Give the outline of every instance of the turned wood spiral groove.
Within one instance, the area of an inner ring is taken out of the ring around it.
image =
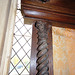
[[[37,42],[38,45],[37,52],[38,50],[37,55],[37,62],[36,60],[37,65],[36,70],[37,68],[37,74],[35,75],[49,75],[48,69],[49,71],[49,67],[48,62],[49,64],[48,57],[48,46],[47,41],[48,37],[47,32],[48,30],[46,28],[46,23],[45,23],[41,21],[37,21],[36,23],[36,27],[38,31],[37,35],[38,33],[38,38],[37,36],[38,40],[38,44]]]

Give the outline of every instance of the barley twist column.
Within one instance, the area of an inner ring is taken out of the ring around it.
[[[49,75],[49,67],[48,62],[49,64],[48,57],[48,46],[47,42],[48,36],[47,34],[48,30],[46,26],[46,22],[41,21],[37,21],[36,23],[36,27],[38,31],[37,35],[38,33],[38,38],[37,36],[38,40],[38,44],[37,42],[38,46],[37,51],[37,62],[36,60],[37,65],[36,70],[37,68],[37,75]]]

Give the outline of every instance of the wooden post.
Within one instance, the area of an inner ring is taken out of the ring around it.
[[[43,21],[39,20],[41,21],[37,20],[38,21],[34,24],[36,25],[33,25],[33,30],[32,39],[32,43],[31,58],[31,62],[30,71],[30,75],[40,75],[44,74],[49,75],[53,75],[53,56],[52,41],[52,26],[47,22]]]

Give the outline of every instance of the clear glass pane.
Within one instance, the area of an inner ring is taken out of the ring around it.
[[[10,75],[19,75],[15,69],[10,73],[8,74]]]
[[[18,55],[21,60],[26,54],[23,50],[22,48],[17,54]]]
[[[29,62],[30,64],[30,60],[28,56],[27,55],[22,59],[22,63],[23,62],[26,67]]]
[[[21,47],[19,43],[17,42],[14,46],[13,44],[13,49],[17,52]]]
[[[20,62],[16,67],[16,69],[19,73],[20,75],[21,73],[24,69],[24,65]]]
[[[18,64],[20,60],[19,59],[16,54],[11,60],[12,63],[14,67]]]

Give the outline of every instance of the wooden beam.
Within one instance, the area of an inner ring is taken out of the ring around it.
[[[66,4],[62,4],[62,6],[53,4],[49,3],[51,2],[43,3],[42,3],[38,1],[34,1],[28,0],[30,1],[24,0],[22,0],[22,5],[21,3],[22,7],[22,13],[27,17],[35,18],[39,19],[43,19],[47,20],[60,22],[65,23],[74,24],[75,26],[75,9],[73,8],[71,9],[70,7],[66,7]],[[74,3],[72,2],[73,6],[74,4],[75,5]],[[58,3],[60,3],[59,1]]]

